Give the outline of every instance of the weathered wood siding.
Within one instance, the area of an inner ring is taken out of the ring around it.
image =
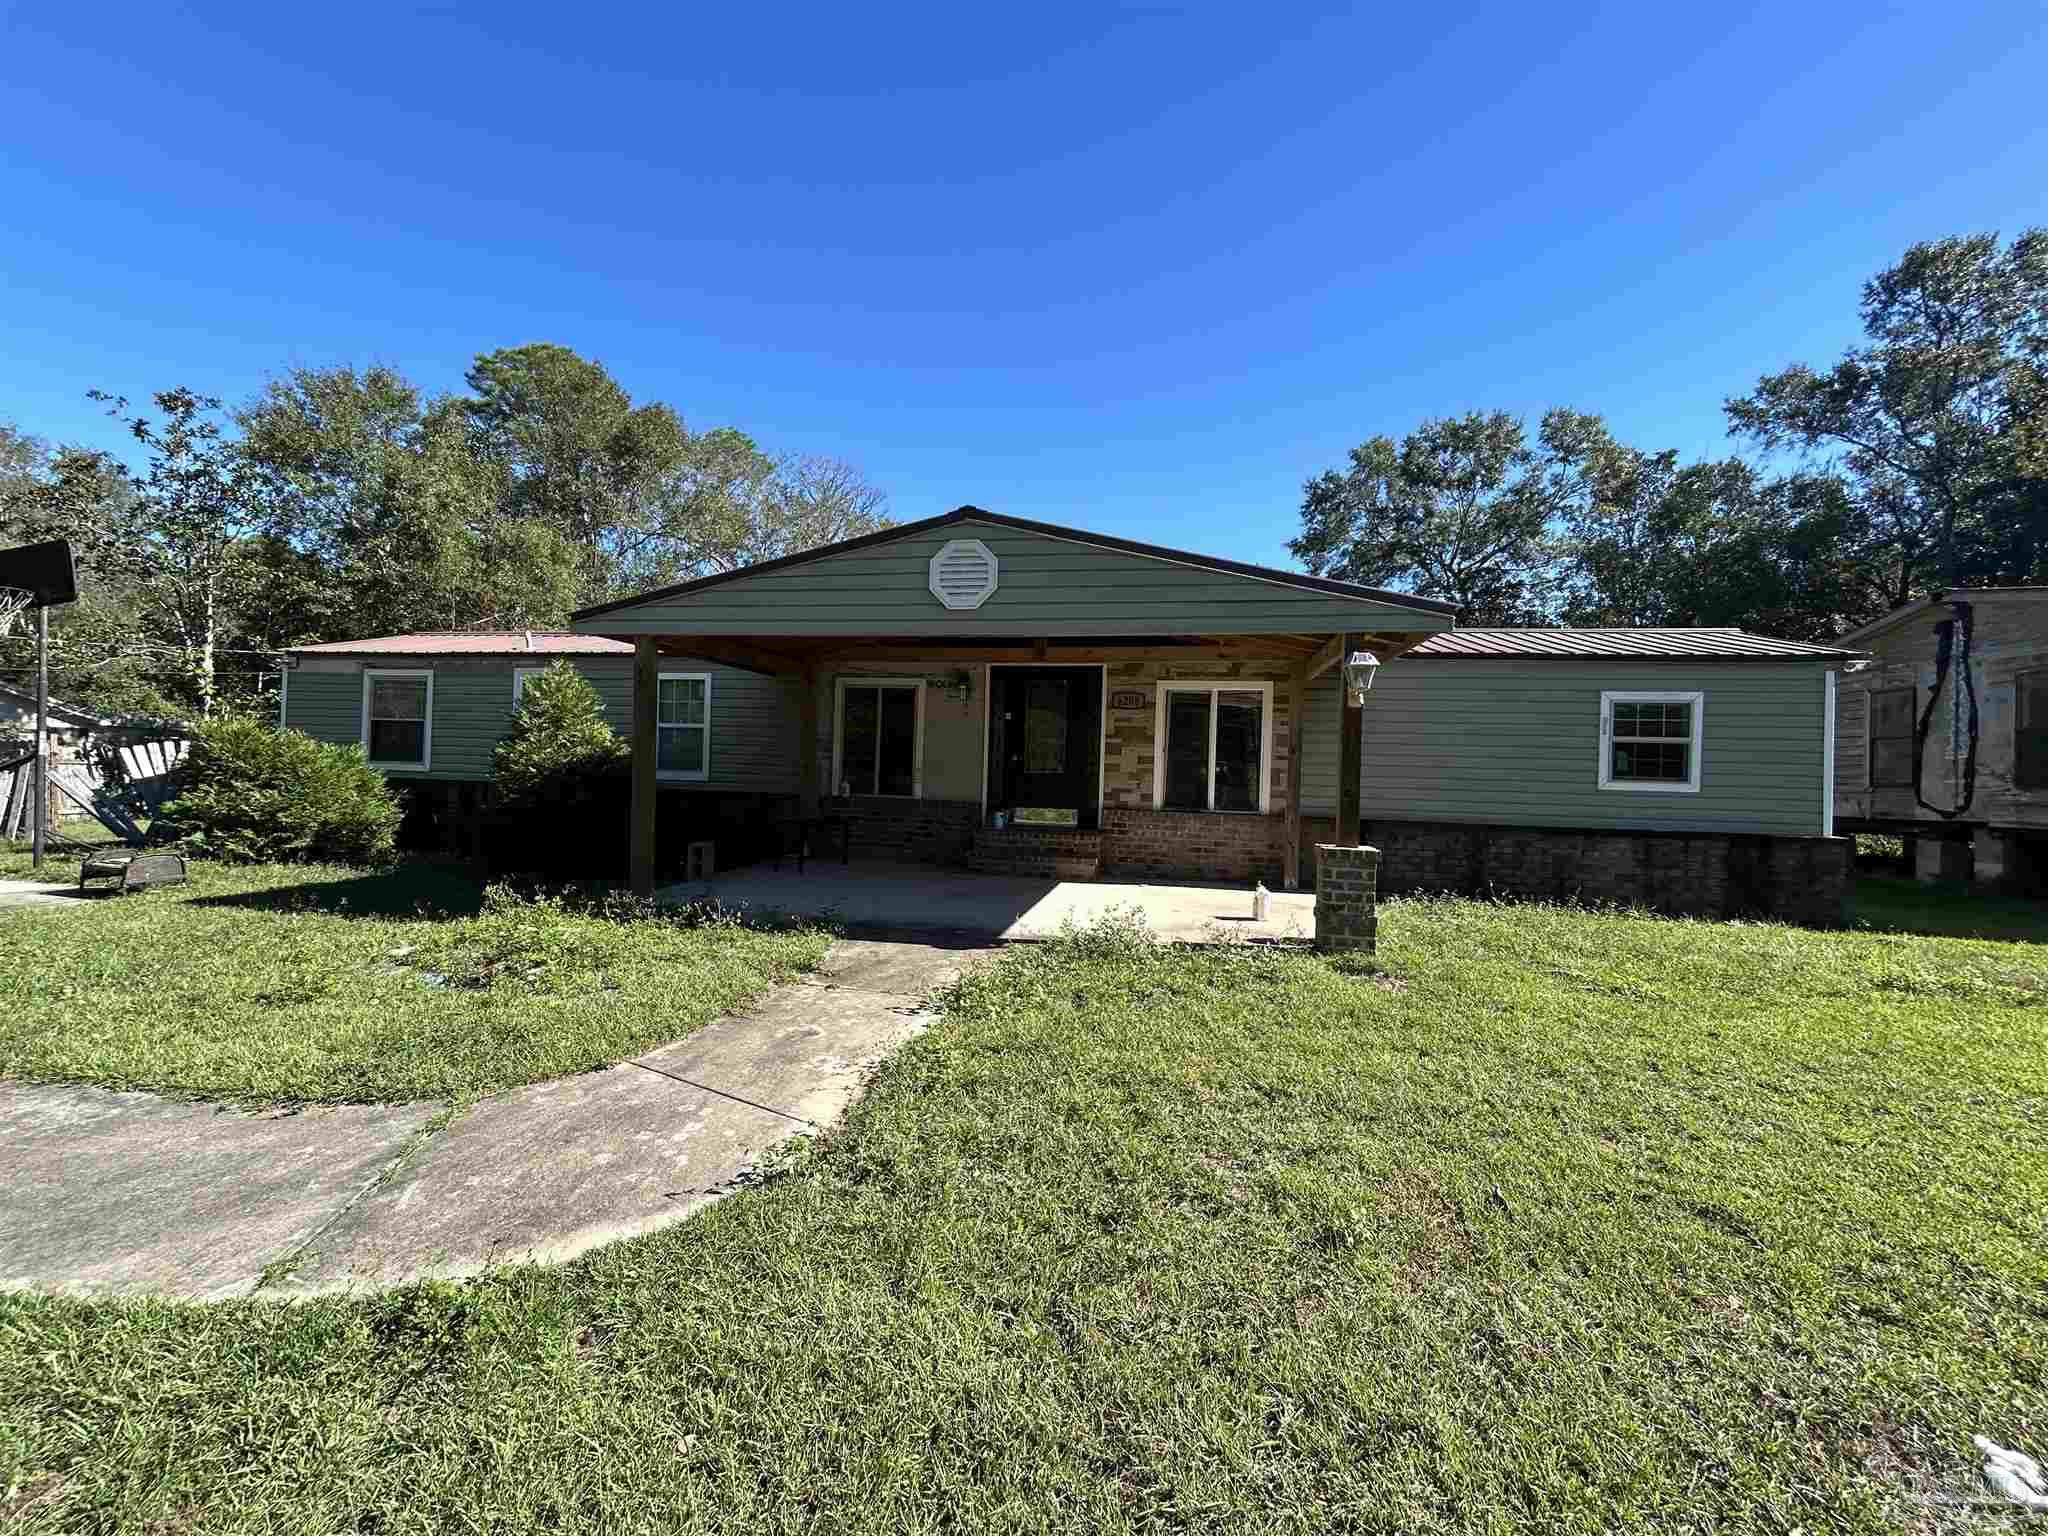
[[[285,724],[326,742],[361,742],[363,670],[432,670],[434,681],[430,768],[423,773],[391,770],[394,779],[485,780],[491,777],[493,751],[508,729],[514,704],[513,670],[545,663],[545,658],[308,658],[289,674]],[[797,787],[796,728],[776,679],[700,661],[664,659],[663,672],[708,673],[712,678],[712,712],[708,787],[788,793]],[[571,658],[603,698],[606,721],[625,739],[632,731],[631,662],[630,657]]]
[[[1835,787],[1838,797],[1845,792],[1860,791],[1868,786],[1870,769],[1868,732],[1869,690],[1856,684],[1852,675],[1844,675],[1838,682],[1837,705],[1837,740],[1835,766]]]
[[[1286,633],[1384,629],[1421,632],[1451,628],[1449,614],[1338,596],[990,525],[965,523],[726,582],[694,594],[655,599],[580,621],[580,632],[625,637],[641,634],[938,635],[1055,637],[1160,634]],[[977,610],[949,611],[928,590],[929,561],[947,542],[977,537],[997,556],[998,588]]]
[[[1373,817],[1596,829],[1820,835],[1823,815],[1824,679],[1820,665],[1418,660],[1408,657],[1383,666],[1363,712],[1362,815]],[[1602,690],[1701,691],[1705,694],[1701,787],[1697,794],[1614,791],[1597,787]],[[1335,814],[1339,693],[1334,671],[1313,685],[1303,768],[1303,810],[1310,815]]]
[[[1972,608],[1973,630],[1968,683],[1975,688],[1979,717],[1974,793],[1964,814],[1950,819],[1918,804],[1911,786],[1872,786],[1867,745],[1872,692],[1913,687],[1915,721],[1928,706],[1936,678],[1936,624],[1952,615],[1948,606],[1920,612],[1858,645],[1873,654],[1873,663],[1841,677],[1837,701],[1837,815],[1841,820],[2048,828],[2048,790],[2021,790],[2014,784],[2017,679],[2021,673],[2048,669],[2048,590],[1965,593]],[[1967,694],[1954,667],[1942,688],[1921,758],[1922,790],[1927,799],[1944,808],[1957,806],[1966,787],[1969,744]]]

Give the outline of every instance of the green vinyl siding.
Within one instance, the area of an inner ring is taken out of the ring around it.
[[[577,622],[580,632],[620,636],[643,634],[785,634],[1102,636],[1171,633],[1319,633],[1349,628],[1429,632],[1452,627],[1449,614],[1335,595],[996,526],[962,523],[722,583],[688,594],[652,599]],[[947,610],[929,590],[929,561],[948,541],[978,538],[998,559],[997,589],[975,610]]]
[[[1341,708],[1338,667],[1328,668],[1310,683],[1300,736],[1302,756],[1301,789],[1303,815],[1330,816],[1336,813]],[[1396,662],[1381,670],[1392,670]]]
[[[361,741],[364,670],[434,672],[430,767],[425,771],[391,770],[394,779],[483,780],[491,777],[493,751],[509,727],[513,706],[513,669],[545,664],[545,658],[496,659],[379,657],[373,661],[325,659],[305,661],[289,675],[285,724],[325,741],[352,743]],[[784,706],[782,688],[774,678],[698,661],[667,659],[662,670],[712,676],[712,708],[709,775],[701,787],[794,793],[797,783],[795,725]],[[622,656],[573,659],[603,699],[605,719],[621,737],[630,739],[632,729],[631,658]]]
[[[1813,663],[1618,663],[1602,661],[1460,661],[1403,659],[1382,667],[1364,708],[1361,817],[1603,829],[1818,835],[1822,831],[1824,729],[1823,668]],[[1600,699],[1602,691],[1704,693],[1700,792],[1661,793],[1599,789]],[[1303,765],[1303,810],[1310,815],[1335,814],[1340,698],[1333,673],[1312,686]]]

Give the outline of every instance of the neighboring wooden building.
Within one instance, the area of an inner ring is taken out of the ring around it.
[[[36,728],[36,695],[33,688],[0,683],[0,737],[32,738]],[[59,746],[74,746],[87,736],[109,724],[93,712],[51,699],[49,705],[52,741]]]
[[[1836,810],[1838,829],[1905,835],[1919,877],[2032,885],[2038,878],[2034,844],[2048,834],[2048,586],[1950,590],[1903,607],[1842,637],[1842,645],[1869,652],[1872,659],[1842,677],[1837,699]]]

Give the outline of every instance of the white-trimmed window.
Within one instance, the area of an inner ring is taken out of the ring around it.
[[[432,670],[375,670],[363,672],[362,740],[369,763],[378,768],[426,771],[431,763]]]
[[[834,725],[833,791],[844,788],[854,795],[920,798],[924,701],[921,679],[898,677],[852,677],[837,680]]]
[[[1274,722],[1274,684],[1248,680],[1172,680],[1159,683],[1156,699],[1153,802],[1154,808],[1263,813],[1270,805]]]
[[[524,691],[529,683],[541,674],[544,668],[536,666],[514,667],[512,674],[512,696],[515,708],[523,698]]]
[[[708,779],[712,683],[711,674],[660,672],[657,685],[656,754],[657,773],[662,778],[690,782]]]
[[[1700,789],[1703,734],[1703,692],[1605,691],[1601,693],[1599,787],[1604,790],[1639,792],[1696,793]]]

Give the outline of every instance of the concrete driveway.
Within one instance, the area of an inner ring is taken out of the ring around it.
[[[0,1154],[10,1174],[0,1194],[0,1286],[88,1295],[162,1295],[200,1299],[378,1289],[425,1277],[460,1277],[502,1263],[563,1261],[601,1244],[671,1225],[744,1182],[783,1141],[833,1125],[860,1092],[871,1069],[929,1023],[928,998],[986,950],[848,939],[834,944],[818,972],[772,991],[748,1012],[719,1019],[691,1036],[614,1067],[499,1094],[448,1122],[437,1104],[347,1106],[253,1113],[91,1088],[0,1083]]]

